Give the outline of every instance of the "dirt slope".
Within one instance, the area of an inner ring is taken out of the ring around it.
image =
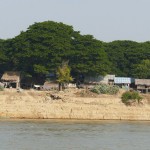
[[[19,93],[14,89],[8,89],[0,92],[0,118],[19,118],[44,119],[56,118],[59,119],[101,119],[132,120],[150,120],[150,105],[149,103],[150,99],[150,95],[144,95],[143,105],[133,106],[125,106],[121,101],[121,95],[122,91],[117,95],[113,96],[107,95],[97,95],[90,92],[76,89],[72,90],[67,90],[63,92],[54,92],[32,91],[34,90],[28,91],[23,91]],[[51,99],[50,95],[54,96]]]

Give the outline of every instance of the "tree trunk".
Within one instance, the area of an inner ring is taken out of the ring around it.
[[[59,91],[62,91],[62,83],[59,83]]]

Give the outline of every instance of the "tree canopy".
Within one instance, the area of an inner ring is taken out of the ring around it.
[[[142,79],[143,78],[147,79],[150,78],[150,59],[146,59],[148,60],[142,60],[141,63],[134,65],[133,72],[133,74],[134,76]]]
[[[139,65],[143,65],[142,60],[146,60],[150,58],[150,42],[139,43],[132,41],[115,41],[108,43],[103,42],[96,39],[91,35],[82,35],[79,31],[75,31],[72,26],[52,21],[44,21],[46,22],[35,23],[28,27],[27,31],[22,31],[19,35],[11,39],[4,40],[0,38],[0,71],[1,75],[4,71],[8,70],[12,71],[17,70],[34,77],[43,77],[47,74],[52,72],[56,73],[57,69],[63,61],[68,61],[71,69],[71,74],[74,75],[82,74],[87,75],[104,75],[109,73],[114,74],[118,76],[130,76],[139,77],[137,72]],[[149,78],[149,75],[141,77]]]
[[[119,76],[133,76],[134,73],[133,73],[132,69],[135,64],[139,64],[142,60],[150,58],[150,42],[140,43],[139,43],[132,41],[112,41],[114,42],[106,43],[105,46],[105,51],[107,52],[108,56],[109,59],[112,64],[112,72]]]

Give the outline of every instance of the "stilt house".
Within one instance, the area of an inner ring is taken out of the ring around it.
[[[2,76],[1,80],[5,85],[7,87],[12,87],[19,88],[20,86],[20,72],[14,71],[8,71],[4,72],[4,74]]]
[[[146,93],[150,92],[150,79],[135,79],[135,81],[136,89],[144,93]]]

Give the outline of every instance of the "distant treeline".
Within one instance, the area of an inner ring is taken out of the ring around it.
[[[36,23],[32,25],[24,32],[22,32],[17,36],[11,39],[4,40],[0,38],[0,75],[5,71],[20,71],[28,76],[42,77],[49,73],[55,73],[57,68],[64,61],[69,61],[69,67],[70,65],[72,75],[77,75],[81,74],[88,75],[97,75],[114,74],[117,76],[127,76],[141,78],[150,78],[150,42],[141,43],[130,41],[115,41],[108,43],[100,41],[96,39],[91,35],[81,35],[79,31],[74,31],[73,27],[65,24],[51,21],[48,21],[40,23]]]

